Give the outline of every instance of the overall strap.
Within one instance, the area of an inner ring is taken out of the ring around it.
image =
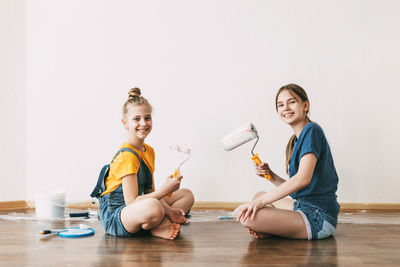
[[[95,187],[90,195],[93,198],[98,197],[99,197],[104,189],[103,187],[102,189],[102,184],[103,186],[106,178],[107,178],[110,167],[110,165],[118,155],[122,152],[128,151],[132,153],[137,156],[139,160],[141,160],[140,159],[137,153],[131,149],[129,148],[121,148],[115,155],[112,160],[110,164],[105,165],[101,170],[97,183]],[[92,198],[92,201],[94,204],[93,200]]]
[[[110,164],[111,164],[118,155],[122,152],[128,151],[132,153],[137,156],[140,161],[139,155],[133,150],[129,148],[121,148],[115,155]]]
[[[119,153],[126,151],[128,151],[136,155],[140,163],[140,166],[137,173],[138,190],[138,194],[141,195],[145,194],[145,190],[151,188],[152,186],[152,174],[143,159],[140,158],[138,154],[134,150],[127,148],[121,148],[117,153],[110,164],[112,163]],[[104,179],[106,178],[105,176]]]

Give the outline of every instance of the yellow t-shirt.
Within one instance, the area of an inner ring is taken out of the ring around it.
[[[132,174],[137,174],[140,166],[140,162],[136,155],[128,151],[124,151],[119,154],[110,165],[109,175],[106,179],[105,184],[106,190],[100,195],[105,195],[110,193],[117,188],[122,184],[122,178],[127,175]],[[127,148],[131,149],[136,152],[139,156],[145,163],[148,167],[151,173],[154,174],[155,164],[155,155],[154,151],[152,147],[144,143],[145,151],[143,152],[138,150],[131,145],[127,143],[123,143],[119,149],[123,148]]]

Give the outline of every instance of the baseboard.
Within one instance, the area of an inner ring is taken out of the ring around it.
[[[195,210],[232,210],[232,211],[245,202],[195,202],[192,209]]]
[[[16,210],[25,209],[29,208],[26,201],[24,200],[20,200],[16,201],[0,201],[0,210]]]
[[[368,212],[400,212],[400,203],[355,203],[343,202],[345,203],[340,203],[341,207],[341,212],[363,211]],[[192,210],[209,210],[213,209],[224,210],[233,210],[245,202],[207,202],[199,201],[194,204]],[[32,201],[24,201],[8,201],[0,202],[0,210],[10,210],[23,209],[34,208],[36,202]],[[67,205],[67,208],[78,209],[98,209],[99,206],[97,200],[95,204],[90,201],[85,201],[83,202],[75,203]]]
[[[340,203],[342,212],[358,211],[375,212],[391,212],[389,211],[399,212],[400,210],[400,203],[353,203],[343,202],[345,203]]]
[[[92,203],[92,201],[87,200],[89,201],[78,202],[76,203],[67,204],[66,208],[77,209],[98,209],[99,207],[98,201],[97,201],[94,203]],[[35,207],[35,201],[26,201],[28,206],[28,208],[30,208],[34,209]]]
[[[98,209],[99,207],[98,201],[97,201],[94,203],[91,202],[93,201],[85,201],[87,202],[83,202],[70,204],[67,205],[67,208],[76,209]]]

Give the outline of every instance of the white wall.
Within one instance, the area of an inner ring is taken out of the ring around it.
[[[290,128],[280,122],[275,112],[274,96],[278,87],[291,82],[298,83],[306,89],[311,101],[311,117],[324,128],[332,149],[340,180],[338,195],[342,202],[399,202],[399,168],[395,159],[399,148],[398,136],[400,132],[397,124],[399,89],[397,78],[400,65],[400,38],[398,34],[400,2],[396,1],[227,1],[66,1],[38,0],[27,2],[27,19],[26,163],[26,199],[34,199],[35,192],[55,189],[67,191],[69,200],[85,201],[96,181],[101,165],[109,161],[125,135],[120,123],[121,108],[130,87],[138,85],[154,107],[154,128],[147,142],[156,149],[156,183],[160,183],[176,167],[181,155],[168,149],[170,144],[178,144],[192,148],[193,156],[182,169],[184,185],[192,189],[198,201],[246,201],[257,191],[272,189],[270,185],[253,174],[249,143],[231,152],[224,152],[218,143],[221,137],[250,119],[258,128],[261,138],[256,150],[276,172],[284,175],[284,148],[291,133]]]
[[[25,146],[25,51],[26,44],[25,37],[25,1],[17,0],[0,0],[0,88],[0,174],[0,201],[21,200],[25,199],[25,167],[26,163]]]

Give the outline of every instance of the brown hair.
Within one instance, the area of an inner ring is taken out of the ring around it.
[[[278,91],[276,95],[275,104],[276,102],[276,111],[278,111],[278,105],[277,107],[278,101],[278,97],[280,93],[286,90],[287,91],[296,98],[300,98],[302,102],[309,101],[308,97],[304,89],[298,85],[296,84],[287,84],[289,85],[282,86]],[[288,175],[289,173],[289,166],[290,160],[292,153],[292,151],[294,140],[296,136],[294,133],[290,138],[288,143],[286,147],[286,171]],[[307,110],[306,117],[309,121],[311,121],[308,116],[309,110]]]
[[[128,100],[124,103],[122,112],[124,117],[128,111],[128,106],[129,104],[140,105],[146,104],[151,108],[152,108],[150,104],[147,99],[142,96],[141,95],[141,91],[139,88],[135,87],[134,86],[128,93]]]

